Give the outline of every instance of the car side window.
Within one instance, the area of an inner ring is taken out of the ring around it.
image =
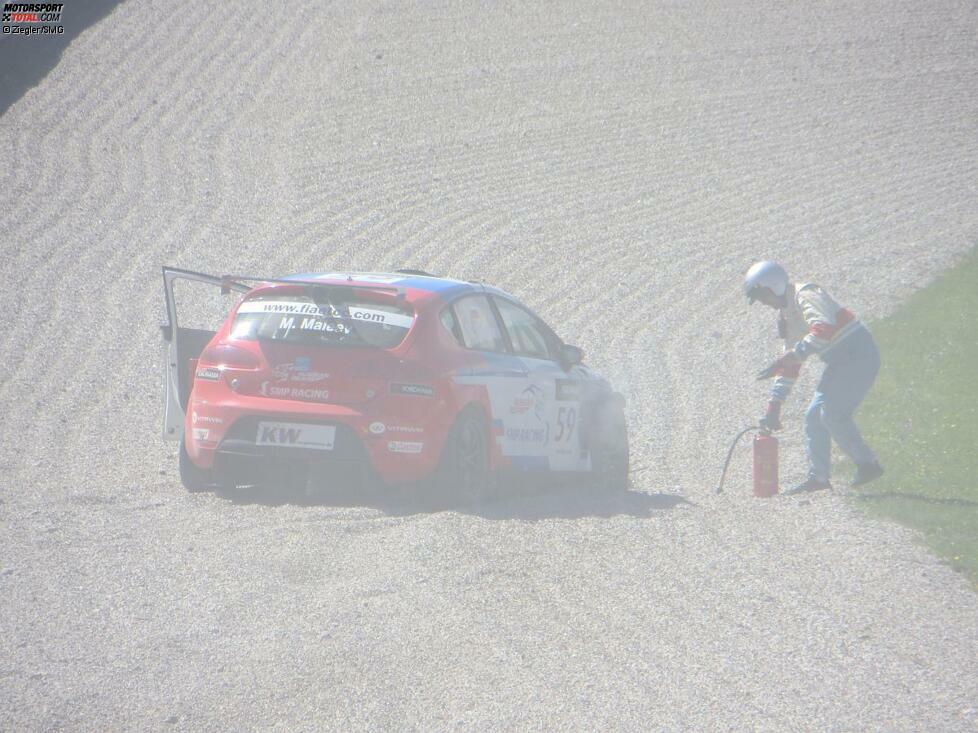
[[[552,338],[549,331],[538,318],[522,308],[511,302],[502,298],[494,297],[494,302],[499,312],[515,352],[520,355],[540,359],[556,359],[551,346]]]
[[[464,341],[460,327],[452,306],[448,305],[441,310],[440,315],[440,320],[444,328],[452,335],[459,345],[464,346]]]
[[[479,350],[502,352],[506,350],[505,343],[494,314],[486,297],[481,295],[463,297],[454,303],[454,307],[464,344],[467,348]]]

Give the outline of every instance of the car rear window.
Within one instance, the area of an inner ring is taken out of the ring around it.
[[[401,343],[414,323],[415,317],[410,310],[391,304],[377,302],[358,296],[352,288],[319,288],[302,293],[265,293],[244,301],[239,307],[232,326],[231,338],[266,340],[313,345],[332,346],[393,348]]]

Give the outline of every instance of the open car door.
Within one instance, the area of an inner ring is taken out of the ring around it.
[[[165,439],[178,440],[182,437],[185,414],[194,377],[194,367],[201,352],[217,331],[233,304],[230,298],[222,297],[234,293],[247,293],[252,287],[220,277],[169,267],[163,267],[165,310],[166,321],[161,327],[164,342],[165,386],[163,435]]]

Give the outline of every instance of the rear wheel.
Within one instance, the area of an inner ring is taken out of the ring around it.
[[[604,400],[596,409],[590,431],[591,473],[592,482],[596,488],[606,492],[618,493],[628,491],[629,451],[627,424],[622,406],[614,400]]]
[[[212,472],[198,467],[191,460],[186,450],[184,439],[182,437],[179,444],[179,468],[181,481],[184,487],[190,492],[195,493],[210,490],[213,486]]]
[[[436,488],[442,496],[452,502],[470,502],[485,498],[488,494],[490,485],[488,438],[485,420],[480,411],[474,408],[468,408],[459,415],[452,427],[447,438],[435,479]]]

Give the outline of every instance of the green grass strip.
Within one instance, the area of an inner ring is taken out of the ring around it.
[[[913,296],[891,316],[870,326],[881,350],[882,366],[878,379],[856,418],[869,444],[876,450],[887,474],[853,496],[873,515],[886,517],[921,531],[926,544],[978,585],[978,249],[973,249],[958,266]]]

